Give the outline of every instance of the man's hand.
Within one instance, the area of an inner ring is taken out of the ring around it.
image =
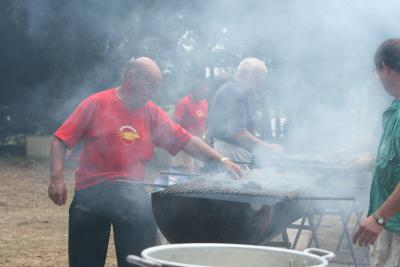
[[[353,244],[354,244],[358,243],[360,246],[364,246],[373,245],[376,241],[379,235],[383,229],[383,226],[378,225],[375,218],[372,216],[370,216],[364,220],[359,226],[356,232],[353,237]]]
[[[243,173],[238,165],[234,163],[230,160],[224,160],[223,163],[224,167],[231,176],[235,179],[239,179],[243,177]]]
[[[347,160],[346,160],[349,167],[347,168],[351,171],[372,171],[374,166],[375,161],[375,157],[372,157],[374,156],[363,154],[365,155],[361,155],[355,156]]]
[[[266,143],[263,146],[264,148],[270,152],[277,154],[281,154],[282,155],[286,154],[286,152],[283,146],[278,144],[274,144]]]
[[[59,205],[63,205],[66,203],[67,197],[67,189],[65,184],[63,178],[52,178],[49,185],[48,189],[48,193],[49,197],[55,204]]]

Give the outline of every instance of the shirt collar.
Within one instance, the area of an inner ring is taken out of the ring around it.
[[[389,110],[393,110],[400,109],[400,99],[397,99],[393,101],[391,105],[388,109]]]

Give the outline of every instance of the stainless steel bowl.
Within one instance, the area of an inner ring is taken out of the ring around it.
[[[143,250],[141,254],[142,258],[137,256],[131,255],[126,258],[128,262],[144,267],[257,267],[262,266],[281,267],[307,267],[311,266],[318,267],[323,267],[328,266],[328,261],[334,258],[335,255],[331,252],[319,249],[308,249],[303,252],[279,248],[260,246],[229,244],[199,243],[190,243],[186,244],[177,244],[157,246]]]

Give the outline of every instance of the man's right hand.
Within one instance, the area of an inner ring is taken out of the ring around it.
[[[238,165],[234,163],[230,160],[224,160],[223,163],[224,167],[229,174],[235,179],[239,179],[243,177],[243,173],[239,165]]]
[[[49,185],[48,189],[48,193],[49,197],[55,204],[59,205],[63,205],[66,203],[67,197],[67,189],[65,184],[63,178],[52,178]]]

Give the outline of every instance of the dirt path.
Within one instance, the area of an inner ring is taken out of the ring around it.
[[[68,204],[61,207],[55,205],[48,199],[47,192],[49,173],[47,163],[23,159],[0,159],[0,266],[28,266],[32,267],[39,266],[67,266],[67,234],[68,212],[69,203],[72,199],[73,174],[72,170],[66,171],[66,181],[69,189]],[[111,239],[106,266],[116,266],[114,247]]]

